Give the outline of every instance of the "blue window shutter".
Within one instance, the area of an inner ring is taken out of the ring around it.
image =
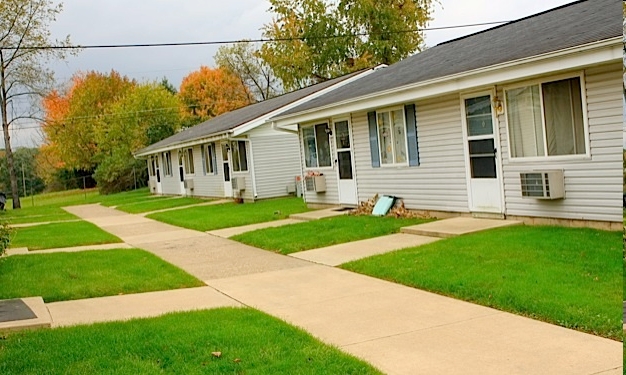
[[[417,133],[416,115],[415,108],[415,104],[409,104],[404,107],[405,111],[406,125],[406,132],[408,148],[409,162],[409,166],[419,166],[419,155]]]
[[[368,112],[369,131],[369,135],[371,156],[372,167],[380,167],[380,162],[379,145],[378,140],[377,129],[376,112]]]

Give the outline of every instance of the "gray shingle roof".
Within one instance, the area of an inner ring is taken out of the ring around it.
[[[284,112],[281,116],[297,113],[421,82],[499,64],[612,38],[622,36],[621,19],[621,0],[586,0],[572,3],[477,33],[443,43],[387,67],[289,110]]]
[[[136,154],[142,154],[169,146],[173,146],[198,139],[210,137],[231,130],[306,97],[322,90],[330,87],[354,76],[364,72],[365,71],[359,71],[295,91],[285,94],[232,111],[213,118],[171,136],[136,152]]]

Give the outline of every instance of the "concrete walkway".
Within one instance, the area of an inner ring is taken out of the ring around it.
[[[351,261],[406,248],[424,245],[442,239],[439,238],[399,233],[390,235],[378,237],[316,249],[289,254],[292,257],[307,260],[311,262],[331,266],[336,266]]]
[[[179,210],[199,206],[207,206],[211,205],[222,204],[232,202],[232,200],[228,199],[217,199],[219,200],[214,200],[206,202],[187,205],[167,208],[141,213],[137,216],[146,216],[154,213],[158,213]]]
[[[135,246],[149,250],[200,278],[219,293],[232,298],[216,303],[239,303],[257,308],[303,328],[319,338],[369,362],[389,374],[622,374],[622,343],[571,330],[346,271],[268,252],[212,235],[178,228],[96,205],[67,208],[74,214],[96,224]],[[68,301],[51,308],[54,324],[80,324],[99,308],[97,301]],[[117,308],[105,317],[110,318],[126,305],[130,306],[135,295],[110,297]],[[158,304],[148,295],[139,295],[137,307]],[[67,318],[72,311],[78,311],[93,302],[93,308],[83,310],[74,319]],[[197,296],[190,299],[199,305],[214,297]],[[123,313],[124,317],[134,316],[134,312]]]

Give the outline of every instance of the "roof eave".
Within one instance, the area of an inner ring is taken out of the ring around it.
[[[547,62],[574,56],[590,56],[586,59],[581,59],[572,65],[560,64],[559,70],[574,69],[582,65],[590,65],[622,59],[622,36],[543,54],[520,59],[424,81],[387,90],[330,104],[283,116],[278,116],[271,119],[277,127],[283,127],[310,121],[324,117],[330,117],[355,111],[368,109],[374,106],[395,104],[405,101],[399,94],[408,93],[412,100],[458,91],[470,89],[471,85],[464,86],[455,83],[462,81],[472,81],[468,78],[480,76],[490,76],[499,71],[510,71],[520,67]],[[439,86],[443,90],[423,90],[425,87]],[[528,71],[520,75],[528,76],[538,73]],[[380,98],[389,98],[387,103]],[[475,82],[474,87],[479,84]]]
[[[195,146],[200,144],[213,142],[229,138],[232,132],[231,130],[230,130],[219,133],[213,134],[209,136],[202,137],[186,141],[165,145],[155,149],[144,151],[141,150],[133,155],[136,159],[144,158],[151,155],[182,148]]]

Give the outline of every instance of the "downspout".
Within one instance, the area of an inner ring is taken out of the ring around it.
[[[278,127],[275,122],[272,122],[272,129],[279,131],[281,131],[292,134],[296,134],[298,138],[298,144],[300,164],[300,181],[296,181],[296,184],[301,184],[301,188],[303,200],[305,204],[307,203],[305,187],[303,184],[304,174],[304,166],[303,168],[304,163],[302,149],[302,143],[301,143],[299,130],[292,130]],[[297,186],[296,191],[297,193]],[[299,129],[299,124],[298,127]]]
[[[256,202],[257,196],[258,198],[257,190],[256,177],[256,173],[254,165],[254,152],[252,146],[252,139],[248,140],[247,141],[250,146],[250,164],[251,164],[249,169],[251,172],[252,183],[253,191],[253,197]]]

